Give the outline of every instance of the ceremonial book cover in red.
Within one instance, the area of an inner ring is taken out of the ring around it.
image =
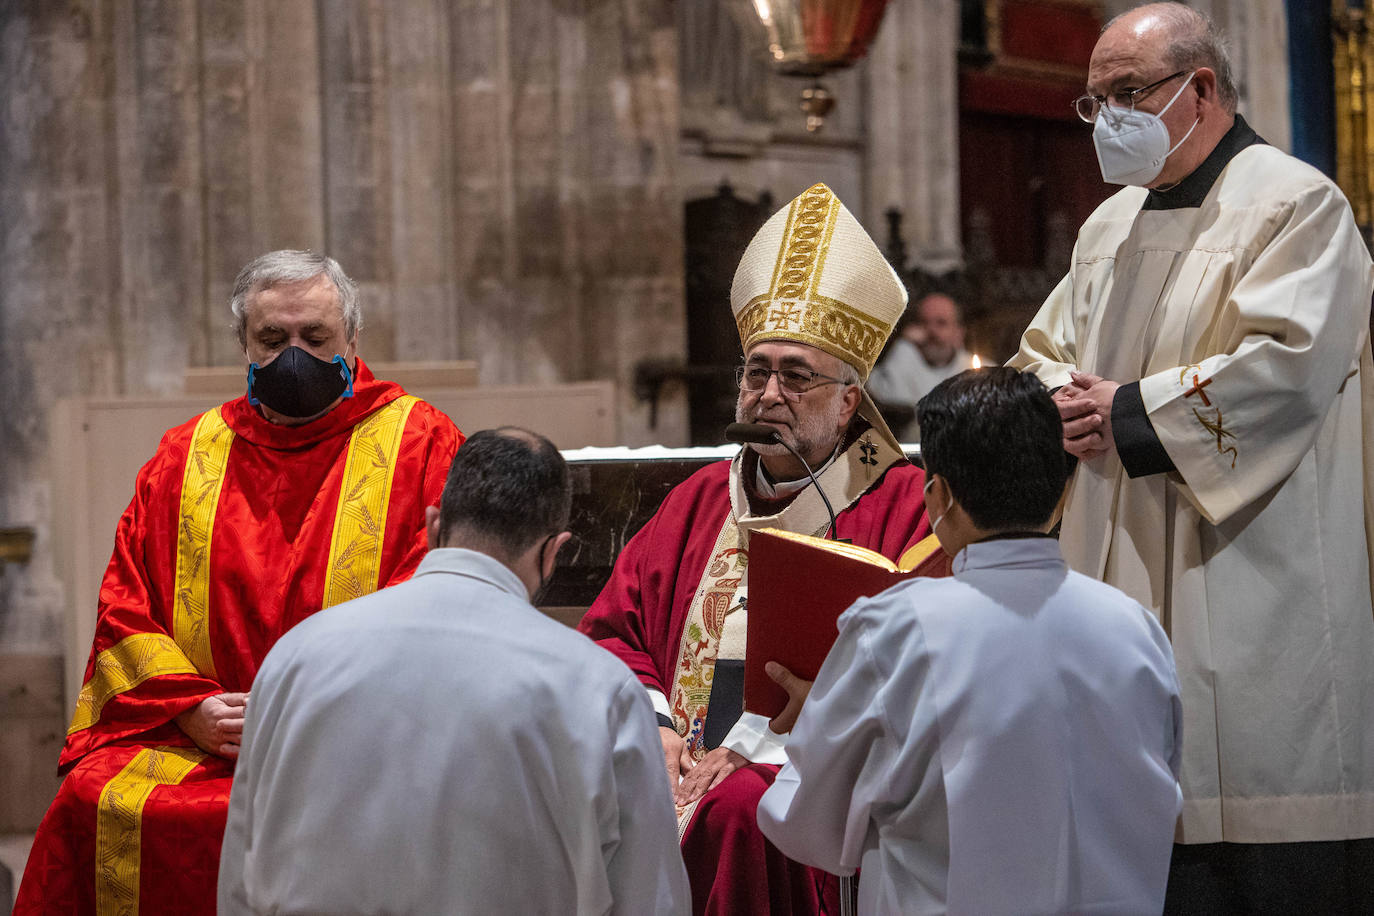
[[[880,553],[847,543],[773,529],[751,531],[749,546],[747,628],[744,694],[744,709],[771,718],[783,712],[788,694],[768,677],[763,666],[774,660],[805,680],[814,680],[837,635],[837,618],[859,598],[873,596],[910,577],[948,574],[940,564],[947,562],[933,534],[912,547],[895,563]]]

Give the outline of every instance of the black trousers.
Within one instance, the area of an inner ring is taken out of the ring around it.
[[[1165,916],[1215,916],[1219,914],[1257,914],[1283,916],[1290,914],[1374,914],[1374,838],[1345,841],[1266,844],[1223,843],[1174,846],[1164,909]]]

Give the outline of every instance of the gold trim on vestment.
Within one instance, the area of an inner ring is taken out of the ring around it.
[[[841,204],[824,184],[816,184],[795,199],[790,207],[767,298],[775,300],[795,300],[808,298],[817,292]]]
[[[139,633],[128,636],[96,656],[91,675],[83,685],[77,699],[75,712],[67,731],[68,735],[94,725],[98,721],[104,705],[112,698],[134,688],[151,677],[172,674],[198,674],[198,670],[172,638],[162,633]]]
[[[103,789],[98,800],[95,851],[95,883],[96,911],[99,916],[137,916],[140,900],[142,815],[149,796],[157,786],[179,784],[208,755],[195,749],[174,747],[158,747],[141,750]]]
[[[789,207],[768,291],[751,299],[736,316],[741,341],[746,354],[758,338],[791,340],[819,348],[858,368],[866,375],[884,346],[891,327],[840,300],[820,294],[820,285],[841,209],[840,201],[821,183],[796,198]]]
[[[356,427],[351,437],[331,541],[322,607],[329,607],[376,591],[379,585],[382,550],[393,477],[403,433],[410,411],[419,399],[412,396],[403,396],[376,411]]]
[[[737,321],[743,347],[747,353],[757,339],[794,341],[816,347],[857,368],[865,375],[878,357],[889,335],[888,327],[838,299],[813,294],[807,299],[780,300],[767,295],[755,297],[739,313]]]
[[[733,608],[735,596],[744,580],[747,568],[747,551],[741,547],[737,523],[733,512],[727,515],[695,593],[684,624],[675,676],[669,698],[669,706],[676,730],[682,735],[694,760],[700,760],[707,751],[704,745],[704,726],[713,680],[714,667],[726,616]]]
[[[219,407],[202,414],[195,428],[185,467],[178,518],[177,554],[173,596],[173,636],[187,657],[205,677],[214,679],[216,674],[209,634],[209,592],[211,557],[211,540],[217,508],[234,434],[223,420]]]

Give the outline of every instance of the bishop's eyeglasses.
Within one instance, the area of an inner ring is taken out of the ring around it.
[[[844,380],[800,367],[786,367],[775,369],[755,364],[747,364],[736,368],[736,380],[740,389],[749,392],[759,392],[766,388],[771,376],[777,375],[780,390],[784,396],[791,400],[798,400],[805,392],[826,384],[846,384]]]
[[[1094,123],[1103,105],[1109,104],[1114,108],[1124,110],[1134,110],[1134,105],[1137,98],[1184,74],[1191,73],[1190,69],[1186,68],[1140,88],[1115,90],[1108,96],[1095,96],[1087,93],[1075,99],[1073,105],[1079,117],[1086,123]]]

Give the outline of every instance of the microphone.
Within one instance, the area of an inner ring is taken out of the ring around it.
[[[763,445],[780,444],[800,462],[820,495],[829,515],[830,521],[827,537],[835,540],[836,524],[836,515],[828,498],[809,465],[799,453],[783,440],[778,430],[766,424],[734,422],[728,425],[725,430],[725,437],[728,441],[739,444],[759,444]]]

